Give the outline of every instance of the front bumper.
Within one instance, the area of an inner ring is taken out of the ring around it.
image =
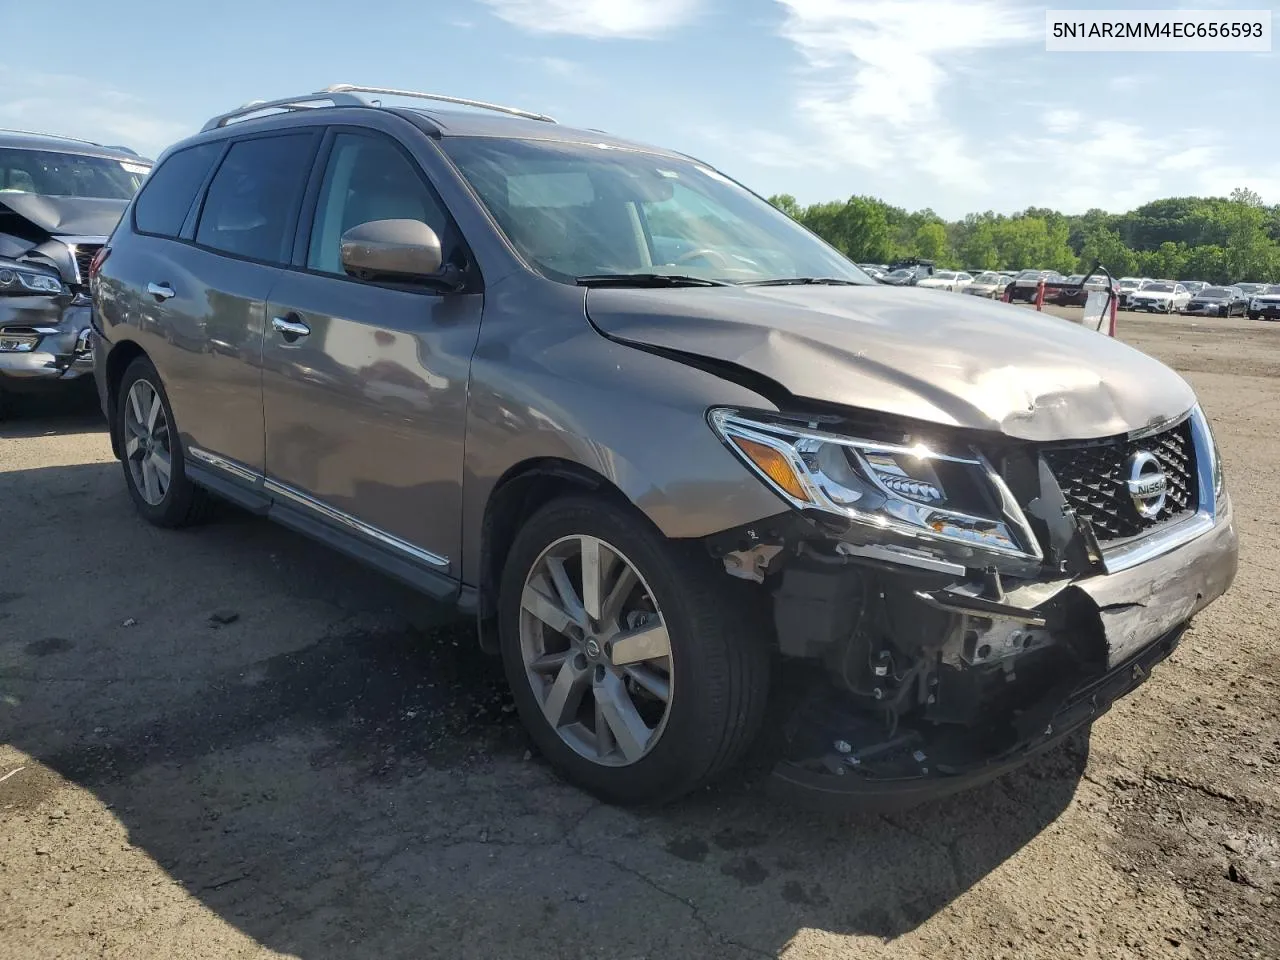
[[[1170,655],[1195,614],[1228,590],[1238,564],[1237,536],[1228,502],[1210,530],[1178,548],[1120,572],[1081,579],[1065,589],[1080,616],[1074,629],[1089,642],[1103,641],[1107,660],[1090,674],[1052,686],[1036,703],[1012,718],[970,728],[916,722],[887,741],[875,732],[879,722],[852,704],[846,694],[828,685],[807,696],[786,724],[782,758],[773,771],[771,789],[802,802],[835,809],[900,807],[969,789],[1020,766],[1091,723],[1144,680],[1153,666]],[[865,752],[853,745],[872,742]]]
[[[91,305],[66,297],[5,297],[0,302],[0,343],[21,344],[25,349],[19,350],[0,348],[0,390],[19,392],[76,380],[93,371],[93,361],[90,332]]]
[[[1280,303],[1262,303],[1257,310],[1251,308],[1249,312],[1256,317],[1269,320],[1280,319]]]

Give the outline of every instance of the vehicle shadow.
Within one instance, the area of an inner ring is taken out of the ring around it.
[[[891,939],[911,931],[1018,852],[1071,803],[1089,748],[1083,735],[1011,776],[951,800],[887,815],[818,816],[766,798],[755,775],[742,775],[667,809],[626,810],[604,806],[561,782],[528,748],[497,667],[477,649],[471,624],[458,622],[399,586],[266,521],[227,508],[201,530],[157,531],[135,519],[114,463],[0,472],[0,503],[20,489],[67,497],[60,510],[35,518],[21,549],[0,553],[0,726],[7,742],[98,797],[128,829],[129,839],[218,917],[271,949],[314,960],[432,956],[579,957],[774,955],[804,929]],[[59,779],[18,777],[0,785],[0,811],[35,815],[51,803]]]
[[[64,392],[41,394],[4,393],[0,398],[0,439],[105,430],[107,425],[99,406],[97,395],[90,380],[88,387],[78,384]]]

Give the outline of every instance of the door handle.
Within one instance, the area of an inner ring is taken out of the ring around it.
[[[312,330],[305,323],[278,316],[272,319],[272,328],[281,334],[286,342],[292,343],[302,337],[308,336]]]
[[[172,286],[167,283],[160,283],[150,282],[147,286],[147,292],[158,301],[162,302],[171,298],[176,295],[175,291]]]

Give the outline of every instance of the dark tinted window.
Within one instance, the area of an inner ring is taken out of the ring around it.
[[[389,219],[411,219],[423,222],[432,228],[441,240],[443,249],[448,252],[448,219],[442,207],[413,164],[392,142],[382,137],[339,133],[334,140],[317,203],[312,227],[307,264],[312,269],[341,275],[340,240],[343,232],[366,222]]]
[[[313,137],[309,134],[291,134],[243,141],[232,145],[209,186],[195,237],[198,243],[227,253],[263,261],[282,262],[288,259],[293,237],[292,215],[310,166]]]
[[[208,143],[182,150],[170,155],[146,180],[134,208],[135,225],[139,231],[167,236],[177,236],[199,188],[222,149],[222,143]]]

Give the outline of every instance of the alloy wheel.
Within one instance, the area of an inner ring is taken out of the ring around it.
[[[125,454],[131,477],[138,492],[149,505],[157,506],[163,502],[171,482],[172,461],[171,434],[167,417],[159,393],[151,383],[144,379],[137,379],[131,386],[128,393],[125,414]]]
[[[673,700],[674,674],[668,627],[649,587],[633,563],[607,542],[591,536],[571,536],[555,541],[543,551],[526,576],[521,601],[519,639],[526,677],[545,718],[564,743],[580,755],[603,766],[630,766],[649,754],[665,730]]]

